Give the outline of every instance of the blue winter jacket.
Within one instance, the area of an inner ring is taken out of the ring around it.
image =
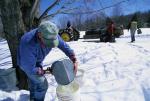
[[[47,54],[51,51],[52,48],[48,47],[43,47],[39,41],[37,37],[36,32],[39,29],[33,29],[35,30],[31,30],[31,31],[26,33],[22,36],[18,50],[18,54],[17,61],[18,65],[23,71],[27,73],[34,74],[37,72],[37,67],[41,67],[42,63],[42,62]],[[73,50],[65,43],[59,35],[57,35],[59,42],[58,48],[62,50],[70,59],[74,54]]]

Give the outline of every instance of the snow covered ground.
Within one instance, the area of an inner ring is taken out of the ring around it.
[[[125,35],[121,36],[120,38],[116,39],[116,43],[99,43],[99,39],[94,41],[81,39],[75,42],[67,42],[74,50],[77,56],[78,61],[79,65],[79,68],[85,70],[84,76],[83,85],[80,89],[80,93],[81,101],[150,101],[150,29],[144,27],[142,30],[143,33],[139,35],[136,34],[136,39],[135,43],[130,43],[130,36],[129,32],[125,29]],[[0,91],[0,101],[29,101],[29,92],[24,90],[20,91],[14,91],[10,92]],[[10,53],[6,41],[0,41],[0,68],[10,68],[11,64]],[[49,87],[46,96],[45,101],[57,101],[56,92],[57,83],[52,75],[46,74],[49,83]],[[67,57],[60,50],[56,48],[45,58],[44,62],[44,66],[47,67],[51,65],[54,61],[63,58]],[[85,32],[81,32],[82,36]]]

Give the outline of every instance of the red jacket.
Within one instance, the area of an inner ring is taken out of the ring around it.
[[[107,28],[107,30],[109,34],[113,34],[114,32],[114,24],[112,23],[110,23]]]

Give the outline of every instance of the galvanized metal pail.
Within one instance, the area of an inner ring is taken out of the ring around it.
[[[74,69],[72,61],[69,59],[63,59],[59,60],[53,63],[51,69],[52,67],[52,74],[53,74],[55,78],[57,83],[61,85],[66,85],[73,81],[75,77]]]

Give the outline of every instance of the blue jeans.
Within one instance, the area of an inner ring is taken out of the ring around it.
[[[45,76],[34,74],[28,74],[27,72],[28,80],[29,78],[29,83],[30,97],[30,101],[32,99],[34,101],[44,101],[45,95],[48,88],[48,83],[45,77]]]
[[[131,32],[131,42],[135,41],[135,35],[136,29],[134,30],[130,30]]]

